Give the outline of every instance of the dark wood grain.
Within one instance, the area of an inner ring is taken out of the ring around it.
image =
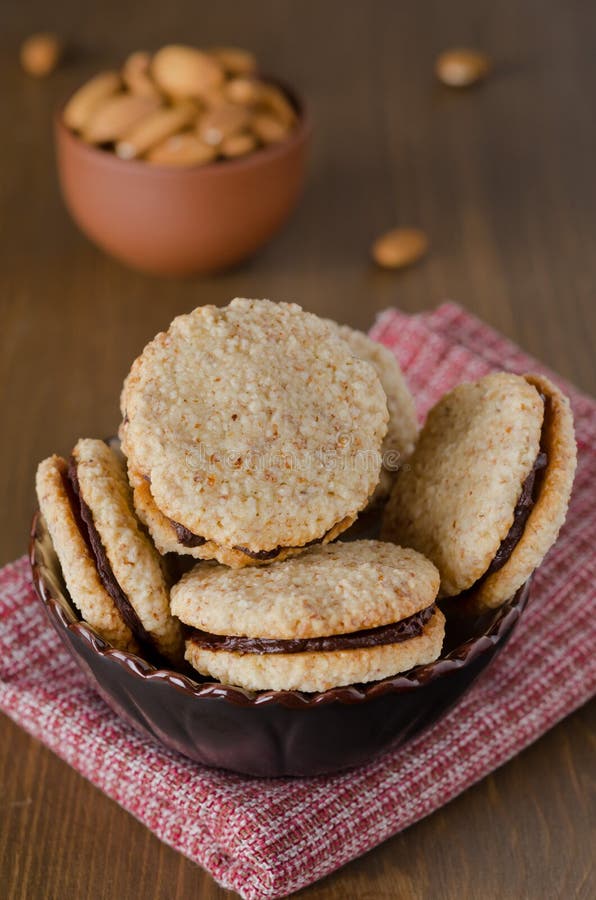
[[[409,311],[429,308],[448,296],[462,303],[588,391],[594,392],[596,180],[596,119],[594,112],[596,6],[585,2],[456,0],[417,3],[274,0],[126,4],[119,0],[90,3],[31,0],[26,4],[4,3],[0,12],[0,93],[4,123],[0,145],[0,383],[4,427],[0,453],[0,525],[2,562],[22,553],[33,503],[33,473],[38,460],[52,451],[67,453],[77,436],[113,433],[120,385],[131,359],[174,315],[206,302],[221,304],[236,295],[294,299],[313,310],[364,328],[379,310],[394,303]],[[247,45],[257,51],[269,70],[300,86],[310,100],[317,125],[310,179],[301,207],[284,233],[250,264],[218,278],[183,281],[151,280],[104,257],[79,234],[61,206],[54,171],[49,122],[56,102],[94,70],[117,61],[129,50],[174,40]],[[596,705],[576,713],[515,760],[436,814],[300,895],[328,900],[402,898],[592,898],[596,893],[593,857],[596,811],[594,796]],[[206,874],[173,851],[7,720],[2,718],[0,749],[0,895],[11,900],[46,898],[200,898],[210,900],[227,896]],[[394,224],[416,224],[428,230],[433,250],[421,265],[396,275],[375,270],[368,261],[368,244],[379,231]],[[496,74],[479,89],[455,94],[433,83],[434,54],[451,44],[476,44],[495,56]],[[22,75],[16,61],[19,40],[31,31],[50,27],[69,37],[75,49],[70,62],[45,83]]]

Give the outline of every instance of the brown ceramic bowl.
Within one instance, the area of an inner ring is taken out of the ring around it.
[[[36,516],[32,530],[30,554],[34,586],[54,628],[93,687],[118,715],[146,736],[202,764],[258,776],[315,775],[333,772],[366,763],[382,752],[404,743],[457,702],[506,642],[528,602],[529,584],[522,587],[511,601],[481,618],[454,618],[447,613],[446,641],[441,657],[435,662],[378,682],[349,686],[310,694],[297,691],[251,692],[190,674],[157,668],[135,654],[113,649],[79,618],[63,585],[60,568],[42,518]]]
[[[309,115],[302,102],[284,87],[299,113],[298,124],[285,141],[257,151],[241,159],[217,162],[202,166],[182,167],[155,165],[136,160],[122,160],[113,153],[87,144],[65,127],[60,109],[55,118],[55,137],[58,173],[65,202],[74,220],[88,237],[105,251],[133,267],[152,274],[175,276],[209,273],[228,268],[250,257],[280,229],[297,203],[304,182],[311,127]]]

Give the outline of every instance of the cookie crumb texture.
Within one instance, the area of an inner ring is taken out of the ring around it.
[[[161,554],[175,553],[181,556],[191,556],[197,559],[216,560],[223,565],[233,568],[267,565],[284,560],[289,557],[301,554],[307,547],[285,547],[274,558],[262,560],[248,555],[240,550],[227,548],[210,541],[191,547],[186,546],[180,542],[170,520],[158,509],[151,495],[150,487],[146,481],[138,476],[131,470],[129,474],[133,489],[134,502],[137,514],[150,533],[156,547]],[[353,524],[356,516],[345,518],[336,524],[320,541],[325,544],[333,541]]]
[[[80,439],[73,450],[81,498],[89,507],[109,563],[115,577],[140,621],[162,655],[174,661],[182,659],[183,641],[179,622],[170,614],[168,590],[160,557],[148,536],[142,531],[133,509],[131,489],[128,482],[124,463],[103,441],[94,439]]]
[[[101,582],[94,559],[79,529],[65,485],[67,477],[67,463],[61,457],[54,455],[44,460],[39,464],[36,475],[36,490],[41,513],[45,520],[70,598],[85,620],[105,641],[122,650],[138,651],[138,645],[131,631],[124,621],[113,600]]]
[[[545,397],[545,413],[541,439],[541,448],[546,452],[548,461],[546,468],[539,478],[537,496],[522,535],[510,558],[502,568],[481,581],[467,604],[470,613],[480,613],[499,606],[512,596],[533,573],[557,539],[559,531],[565,520],[573,485],[577,462],[577,452],[572,411],[568,400],[555,385],[542,375],[527,374],[523,377]]]
[[[175,319],[166,333],[158,334],[134,363],[123,389],[121,439],[130,469],[150,480],[152,497],[162,513],[205,539],[229,548],[241,545],[253,551],[270,550],[278,546],[298,546],[320,538],[338,522],[359,512],[366,504],[379,479],[381,444],[387,429],[388,414],[385,393],[372,365],[355,357],[327,323],[293,304],[278,304],[265,300],[237,299],[222,309],[207,305]]]
[[[522,377],[507,373],[495,373],[473,382],[461,384],[444,396],[429,413],[418,442],[407,466],[398,473],[385,516],[383,537],[417,549],[435,563],[441,574],[441,596],[451,596],[467,589],[484,574],[513,521],[514,510],[523,484],[539,452],[544,406],[538,390]]]
[[[345,325],[340,325],[329,320],[336,329],[339,335],[350,347],[355,356],[372,364],[378,375],[386,395],[389,415],[389,423],[382,447],[383,463],[379,483],[375,491],[373,500],[381,501],[389,495],[397,470],[413,451],[418,434],[418,423],[415,402],[395,356],[388,348],[371,339],[362,332]]]

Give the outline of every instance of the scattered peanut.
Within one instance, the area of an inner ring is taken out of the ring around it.
[[[228,75],[232,76],[249,75],[254,73],[257,68],[257,61],[255,55],[243,49],[234,47],[219,47],[211,49],[210,53],[223,67]]]
[[[182,133],[170,137],[156,147],[149,153],[147,158],[150,163],[158,164],[184,166],[193,165],[203,165],[213,161],[217,155],[217,150],[213,147],[204,143],[195,135],[191,133]]]
[[[163,48],[156,53],[152,62],[152,73],[159,87],[167,94],[175,98],[182,97],[200,97],[206,91],[223,83],[225,76],[223,66],[216,60],[208,54],[194,48],[181,45],[170,45]]]
[[[428,240],[424,232],[415,228],[396,228],[379,237],[373,244],[371,253],[374,260],[380,267],[395,269],[401,268],[412,264],[419,260],[428,250]]]
[[[99,144],[117,141],[138,122],[157,110],[159,103],[158,99],[130,94],[118,94],[107,99],[97,107],[87,121],[83,133],[84,138],[89,142]]]
[[[63,118],[67,126],[76,131],[83,131],[89,119],[97,107],[106,99],[117,93],[121,86],[121,79],[117,72],[107,71],[98,74],[76,91],[67,103],[63,112]]]
[[[150,74],[151,56],[148,52],[142,51],[137,51],[128,56],[124,64],[122,70],[122,77],[125,85],[131,93],[141,96],[157,98],[160,98],[160,93]]]
[[[256,77],[257,63],[253,54],[235,47],[220,47],[205,51],[181,45],[167,45],[152,55],[145,51],[137,51],[127,57],[120,72],[103,72],[81,87],[66,105],[63,116],[65,124],[85,141],[114,152],[123,160],[143,159],[156,164],[193,165],[245,156],[264,146],[284,141],[298,122],[298,113],[291,99],[278,86]]]
[[[485,78],[491,69],[491,61],[487,55],[479,51],[463,48],[458,48],[445,51],[438,56],[435,65],[435,72],[439,80],[450,87],[467,87]]]
[[[24,70],[29,74],[35,77],[45,77],[55,70],[61,58],[63,49],[61,40],[54,34],[50,33],[38,33],[30,36],[23,42],[20,52],[21,63]]]

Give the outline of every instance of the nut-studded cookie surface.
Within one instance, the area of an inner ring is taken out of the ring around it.
[[[375,492],[375,500],[381,500],[389,495],[396,472],[401,465],[410,455],[414,447],[418,433],[418,424],[415,403],[404,376],[395,357],[388,348],[371,339],[364,333],[348,326],[331,323],[336,327],[339,334],[348,344],[356,356],[371,363],[376,370],[386,395],[389,415],[388,429],[382,445],[383,465],[378,486]]]
[[[129,475],[133,490],[134,505],[139,518],[147,528],[160,554],[175,553],[182,556],[191,556],[197,559],[216,560],[222,564],[234,568],[263,565],[281,561],[304,552],[305,547],[280,547],[274,552],[268,552],[262,560],[258,554],[252,555],[241,549],[223,547],[212,541],[201,542],[195,545],[192,540],[189,546],[181,543],[173,523],[158,509],[151,494],[150,486],[146,480],[129,470]],[[333,541],[353,524],[355,517],[347,517],[339,522],[320,539],[320,543],[325,544]]]
[[[528,374],[524,378],[544,396],[545,411],[541,440],[541,449],[546,454],[547,464],[537,481],[534,503],[520,539],[504,566],[481,581],[473,591],[468,603],[469,610],[480,611],[499,606],[511,597],[531,575],[540,564],[558,536],[559,531],[565,519],[571,494],[577,461],[577,454],[572,413],[568,400],[554,384],[542,375]]]
[[[338,523],[355,515],[367,502],[379,479],[381,444],[387,428],[388,413],[384,391],[372,365],[355,357],[328,324],[295,305],[240,299],[221,309],[207,305],[174,320],[168,331],[157,336],[134,363],[122,393],[122,444],[131,469],[148,479],[155,504],[164,515],[204,539],[230,549],[243,547],[255,552],[303,545],[321,538]]]
[[[507,373],[495,373],[471,383],[461,384],[443,397],[429,413],[415,449],[406,466],[398,473],[386,513],[383,533],[386,538],[417,549],[436,564],[441,574],[441,596],[452,596],[469,588],[485,573],[512,524],[516,505],[524,482],[539,455],[544,405],[538,389],[522,377]]]
[[[170,613],[169,594],[160,557],[148,536],[142,531],[133,509],[131,491],[127,478],[124,460],[100,439],[79,439],[73,451],[73,456],[80,499],[88,509],[113,575],[144,631],[160,654],[172,660],[180,659],[182,654],[182,633],[179,623]]]
[[[83,618],[106,641],[119,649],[133,651],[138,649],[136,640],[110,595],[102,584],[92,552],[83,535],[73,505],[74,500],[68,481],[68,467],[66,461],[55,455],[42,461],[38,467],[36,477],[36,489],[40,510],[45,520],[63,575],[71,599]]]

